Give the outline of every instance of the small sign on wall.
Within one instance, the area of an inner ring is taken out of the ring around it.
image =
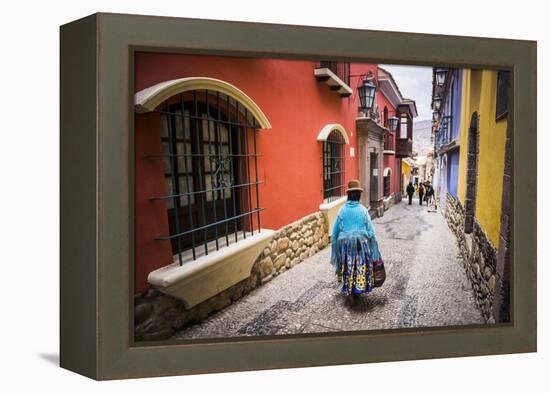
[[[354,147],[350,147],[350,157],[354,157],[355,156],[355,152]]]

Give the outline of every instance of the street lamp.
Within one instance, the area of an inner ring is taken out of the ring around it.
[[[437,110],[433,112],[433,121],[436,122],[439,120],[439,111]]]
[[[435,70],[436,76],[436,80],[437,86],[442,87],[445,83],[446,75],[448,70],[445,68],[436,68],[436,72]]]
[[[436,109],[438,112],[441,106],[442,99],[440,95],[438,94],[436,94],[433,101],[435,111]]]
[[[388,119],[389,123],[389,127],[390,131],[394,132],[396,131],[399,120],[397,117],[393,116]]]
[[[372,81],[373,78],[368,78],[364,80],[363,84],[357,88],[358,90],[360,101],[360,105],[362,110],[369,110],[373,108],[376,89],[376,85]]]

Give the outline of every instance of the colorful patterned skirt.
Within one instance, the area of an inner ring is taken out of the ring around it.
[[[341,285],[341,292],[347,295],[367,293],[371,292],[373,288],[381,286],[385,278],[385,274],[382,260],[375,237],[369,238],[366,237],[364,231],[342,232],[337,239],[336,250],[336,257],[337,261],[336,268],[336,273],[338,277],[338,281]],[[382,276],[380,268],[382,269],[383,277]]]

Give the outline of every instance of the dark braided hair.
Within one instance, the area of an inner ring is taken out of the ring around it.
[[[361,193],[361,191],[360,191],[354,190],[356,191],[352,191],[348,192],[348,196],[347,197],[348,201],[360,201]]]

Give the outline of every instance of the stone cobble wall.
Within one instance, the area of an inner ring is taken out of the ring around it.
[[[224,308],[248,293],[257,287],[266,283],[275,277],[298,264],[327,246],[329,242],[328,231],[326,219],[322,212],[316,212],[280,229],[275,234],[270,245],[265,248],[253,265],[250,277],[225,290],[213,297],[187,310],[181,301],[153,289],[135,295],[134,304],[134,341],[148,341],[168,339],[176,332],[187,326],[203,321],[211,314]]]
[[[326,220],[322,212],[319,212],[314,214],[307,216],[301,220],[286,226],[276,233],[270,245],[264,249],[262,254],[255,263],[259,266],[259,278],[263,284],[311,256],[328,245],[329,240]]]
[[[401,192],[397,192],[393,194],[393,204],[396,204],[401,202],[403,196]]]
[[[445,217],[452,232],[455,234],[461,255],[465,270],[475,292],[477,305],[481,311],[487,323],[495,323],[493,308],[495,298],[495,290],[497,278],[496,269],[497,251],[478,222],[474,219],[472,235],[464,233],[465,217],[465,210],[459,201],[449,194],[447,194],[447,203],[445,213]]]
[[[396,195],[398,194],[392,194],[388,197],[384,198],[384,199],[382,202],[382,206],[384,211],[386,211],[390,208],[396,203],[397,203],[396,199]]]

